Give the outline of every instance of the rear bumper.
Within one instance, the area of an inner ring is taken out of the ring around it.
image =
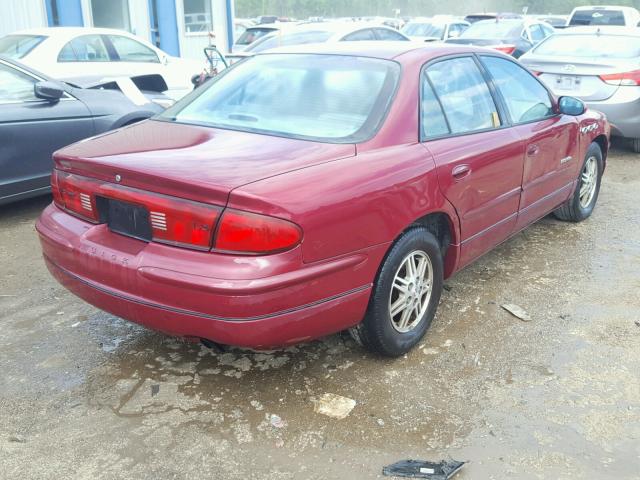
[[[123,318],[172,335],[205,338],[219,343],[254,348],[271,348],[310,340],[351,327],[361,320],[367,307],[372,282],[387,245],[378,246],[332,260],[308,265],[303,264],[299,249],[265,257],[239,257],[187,250],[139,241],[110,232],[104,225],[92,225],[70,215],[51,205],[43,213],[36,225],[47,266],[55,278],[73,293],[95,306]]]
[[[598,101],[586,102],[587,106],[592,109],[604,113],[611,125],[611,132],[612,136],[631,138],[640,138],[640,87],[629,87],[621,86],[608,100],[597,102]]]

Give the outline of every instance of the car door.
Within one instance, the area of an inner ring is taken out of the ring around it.
[[[83,103],[68,95],[56,102],[51,102],[37,98],[34,94],[34,84],[40,80],[25,72],[0,61],[0,203],[24,195],[48,190],[52,163],[51,156],[54,151],[64,146],[94,134],[93,120],[88,109]]]
[[[576,162],[580,161],[577,150],[578,140],[578,124],[574,117],[555,114],[553,97],[538,79],[516,62],[500,57],[482,54],[481,61],[491,77],[497,92],[502,99],[515,131],[525,144],[524,167],[522,183],[522,193],[519,210],[517,228],[522,228],[545,215],[552,209],[566,199],[571,191],[576,169]]]
[[[474,56],[466,55],[437,61],[423,68],[421,83],[421,136],[424,146],[433,157],[436,167],[440,189],[456,210],[460,220],[461,238],[461,267],[507,238],[514,231],[520,199],[524,150],[522,139],[508,125]]]

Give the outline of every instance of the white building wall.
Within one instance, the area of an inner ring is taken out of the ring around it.
[[[44,0],[0,0],[0,6],[1,10],[0,19],[0,37],[21,29],[47,27],[47,18]]]
[[[204,59],[203,49],[211,43],[207,33],[193,33],[185,32],[184,17],[184,4],[183,0],[176,0],[176,11],[181,57],[185,58]],[[227,39],[227,21],[226,0],[210,0],[213,14],[213,31],[215,35],[213,42],[223,53],[228,53],[230,49]],[[235,3],[231,2],[232,10]]]

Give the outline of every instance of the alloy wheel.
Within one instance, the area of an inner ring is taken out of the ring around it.
[[[433,268],[430,258],[425,252],[417,250],[407,255],[396,272],[393,282],[388,307],[392,325],[397,332],[404,333],[413,330],[423,319],[428,306],[431,295],[433,283]]]

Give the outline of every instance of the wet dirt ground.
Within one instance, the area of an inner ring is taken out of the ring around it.
[[[448,280],[436,320],[421,345],[403,358],[392,360],[371,357],[342,334],[278,352],[258,353],[236,350],[220,353],[140,328],[97,310],[68,293],[50,277],[42,261],[33,223],[49,198],[27,201],[0,208],[0,479],[140,479],[191,478],[236,479],[366,479],[381,477],[382,466],[406,458],[432,459],[453,458],[469,462],[456,479],[640,479],[640,157],[620,148],[612,151],[595,214],[582,224],[569,224],[547,217]],[[357,404],[344,420],[314,412],[314,401],[327,392],[354,399]],[[499,307],[506,302],[520,305],[533,319],[522,322]]]

